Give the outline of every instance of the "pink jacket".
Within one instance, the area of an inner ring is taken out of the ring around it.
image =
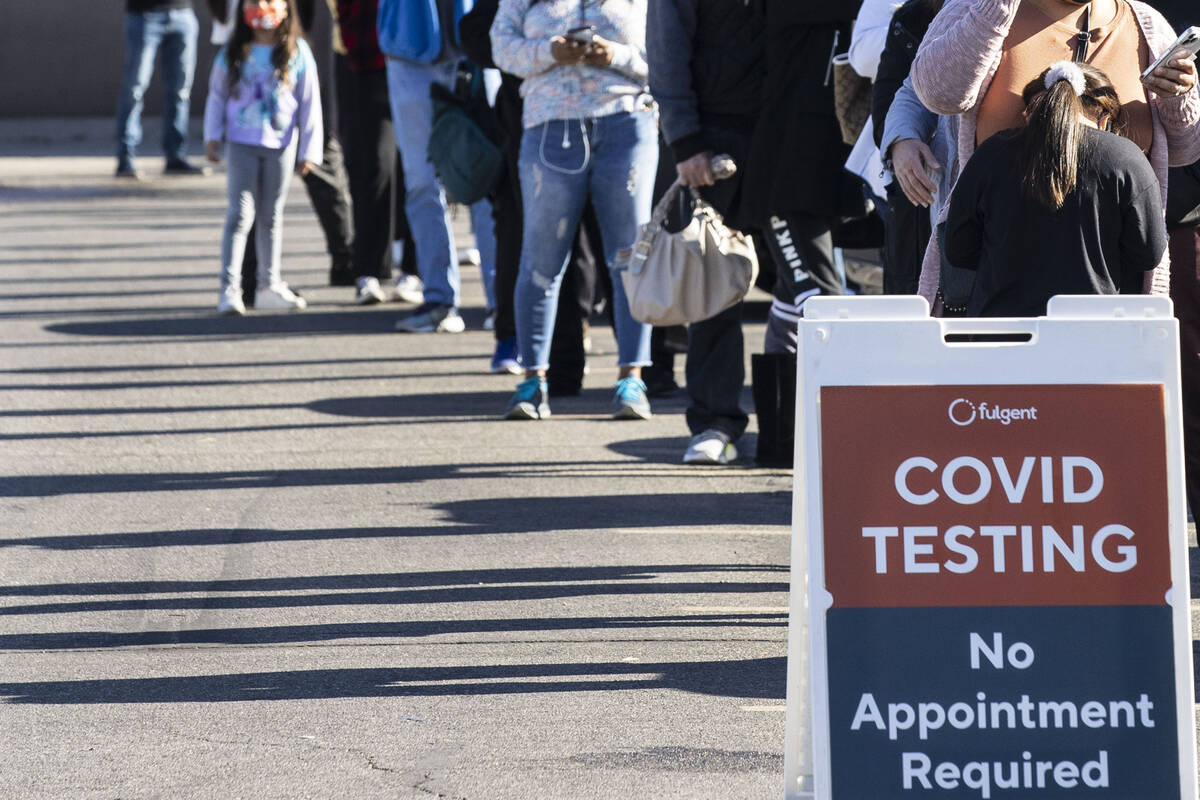
[[[941,12],[936,16],[918,51],[910,74],[915,90],[927,108],[941,115],[956,115],[958,158],[951,171],[951,186],[974,151],[979,109],[1002,58],[1002,48],[1017,12],[1021,0],[947,0]],[[1161,185],[1165,208],[1168,167],[1189,165],[1200,159],[1200,93],[1195,89],[1180,97],[1160,97],[1148,90],[1153,126],[1153,143],[1148,157]],[[1130,4],[1154,60],[1173,43],[1177,35],[1161,13],[1139,0],[1117,0]],[[938,287],[940,256],[935,235],[923,262],[919,292],[932,302]],[[1146,276],[1146,293],[1169,294],[1169,261],[1166,255],[1162,263]],[[949,206],[948,199],[937,223],[943,222]]]

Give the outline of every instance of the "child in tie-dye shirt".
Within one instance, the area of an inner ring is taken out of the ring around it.
[[[307,305],[280,278],[282,214],[293,166],[302,176],[322,161],[322,121],[316,63],[308,46],[300,37],[294,0],[242,0],[231,38],[214,61],[205,112],[205,150],[209,161],[219,161],[221,141],[226,140],[228,209],[221,246],[222,272],[218,313],[243,314],[245,309],[240,290],[241,264],[249,230],[255,222],[259,275],[254,308],[300,310]]]

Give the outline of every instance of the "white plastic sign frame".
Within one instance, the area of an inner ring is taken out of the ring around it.
[[[1052,299],[1046,317],[1031,319],[931,319],[927,302],[918,297],[820,297],[809,299],[799,331],[790,616],[788,655],[784,798],[788,800],[840,800],[862,796],[861,789],[835,797],[831,784],[832,764],[828,613],[835,600],[827,588],[823,449],[838,446],[838,441],[822,441],[821,390],[836,387],[1043,387],[1062,396],[1062,386],[1148,385],[1163,399],[1166,491],[1162,514],[1169,541],[1169,565],[1161,568],[1171,587],[1163,604],[1173,656],[1174,728],[1179,764],[1179,798],[1197,800],[1193,667],[1178,332],[1169,298],[1146,296],[1086,297],[1065,296]],[[945,782],[896,788],[895,797],[980,797],[978,773],[965,777],[961,765],[941,774]],[[907,733],[883,704],[878,714],[866,703],[859,706],[855,722],[867,728],[887,717],[888,729],[897,738]],[[1072,792],[1055,785],[1053,772],[1043,792],[1019,787],[1020,796],[1068,797],[1078,793],[1096,796],[1081,787]],[[973,654],[1001,660],[1006,656],[984,636],[972,644]],[[876,539],[880,559],[888,542],[889,533]],[[1000,798],[1013,793],[991,786],[990,797]],[[944,724],[938,735],[958,736]],[[1093,762],[1085,768],[1099,776],[1099,764]],[[848,729],[849,718],[840,717],[835,724]],[[854,457],[870,460],[871,452],[857,452]],[[860,486],[861,497],[876,487]],[[847,671],[841,663],[835,682]],[[1027,341],[1012,341],[1014,333]]]

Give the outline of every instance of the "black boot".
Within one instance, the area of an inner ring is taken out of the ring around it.
[[[752,359],[752,387],[759,430],[757,443],[756,462],[758,466],[792,468],[794,455],[794,433],[796,394],[796,356],[791,354],[753,354]]]

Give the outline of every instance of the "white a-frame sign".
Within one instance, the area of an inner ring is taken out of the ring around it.
[[[1197,800],[1193,673],[1177,324],[1165,297],[1054,297],[1046,317],[1026,320],[938,320],[920,298],[813,298],[800,328],[785,797],[827,800],[935,800],[1080,797],[1119,800]]]

